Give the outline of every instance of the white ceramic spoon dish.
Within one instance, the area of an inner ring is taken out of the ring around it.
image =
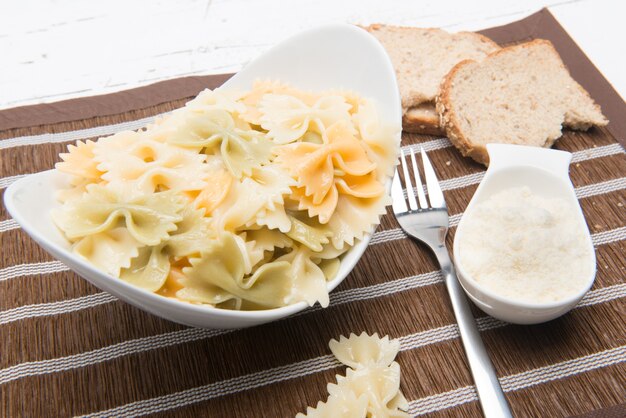
[[[484,178],[473,196],[457,229],[454,242],[455,263],[459,280],[471,300],[482,310],[492,316],[505,321],[520,324],[532,324],[544,322],[557,318],[575,307],[592,285],[595,277],[595,252],[586,222],[568,174],[571,153],[562,151],[516,145],[488,144],[487,148],[489,153],[490,163]],[[471,213],[475,206],[505,189],[527,186],[534,194],[547,198],[559,198],[569,202],[574,209],[574,216],[586,233],[584,245],[588,247],[591,257],[589,264],[594,263],[590,274],[583,278],[585,285],[577,292],[557,301],[547,302],[527,303],[505,297],[481,285],[467,273],[460,259],[460,246],[464,239],[466,215]]]
[[[252,62],[225,83],[224,87],[240,89],[250,89],[255,79],[272,79],[289,83],[298,88],[311,90],[346,89],[376,101],[383,119],[398,126],[398,144],[402,114],[398,89],[393,67],[385,51],[375,38],[365,31],[352,25],[337,24],[306,31],[280,43]],[[258,311],[235,311],[214,308],[210,306],[196,305],[161,296],[141,289],[116,278],[108,276],[83,259],[71,252],[70,244],[52,222],[49,211],[61,205],[55,200],[55,194],[59,189],[66,188],[68,177],[54,169],[22,178],[11,185],[4,193],[5,205],[13,218],[38,244],[81,276],[96,286],[135,306],[159,316],[186,325],[207,328],[237,328],[251,326],[277,320],[303,310],[307,305],[303,302],[280,308]],[[337,276],[327,284],[331,292],[350,272],[365,250],[370,238],[370,234],[346,253],[342,260]]]

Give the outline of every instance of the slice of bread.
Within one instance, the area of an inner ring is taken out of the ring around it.
[[[462,154],[486,165],[488,161],[486,143],[505,143],[549,147],[561,136],[562,126],[578,129],[586,129],[593,125],[604,126],[609,122],[603,115],[600,108],[589,95],[571,76],[551,43],[544,40],[535,40],[530,42],[501,49],[480,62],[468,60],[458,63],[444,79],[436,104],[444,128],[448,137]]]
[[[415,106],[411,107],[404,113],[402,122],[403,130],[407,132],[431,135],[445,135],[445,131],[439,126],[439,115],[436,110],[435,103],[433,102],[425,102]]]
[[[425,103],[434,103],[442,79],[452,68],[456,64],[464,59],[480,60],[489,54],[499,49],[498,45],[485,36],[469,32],[449,33],[441,29],[427,28],[400,27],[375,24],[364,28],[374,35],[386,49],[395,68],[403,106],[405,113],[412,112],[404,119],[408,124],[404,127],[412,131],[423,131],[420,126],[424,127],[432,132],[440,132],[438,118],[434,117],[434,109],[427,112],[418,105]]]

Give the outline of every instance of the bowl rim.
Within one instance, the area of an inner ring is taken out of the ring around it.
[[[184,301],[174,298],[161,295],[133,285],[117,277],[112,276],[99,269],[88,261],[68,249],[63,247],[35,229],[31,225],[14,205],[15,200],[14,195],[21,190],[23,184],[41,177],[47,177],[59,174],[63,174],[53,169],[31,174],[17,180],[6,189],[4,195],[4,203],[7,210],[12,217],[31,238],[58,259],[56,252],[63,252],[63,258],[67,258],[89,273],[90,277],[95,275],[113,282],[115,286],[119,286],[127,293],[138,293],[154,302],[164,302],[175,307],[182,307],[201,313],[210,312],[229,317],[250,318],[266,315],[272,316],[276,315],[283,316],[293,314],[309,307],[304,300],[280,307],[255,310],[235,310],[220,308],[207,304],[203,304]],[[347,276],[365,251],[373,233],[369,232],[364,234],[363,238],[349,249],[345,254],[351,251],[358,253],[352,262],[346,266],[347,272],[344,277],[338,276],[327,282],[327,288],[329,293],[337,287]],[[68,265],[70,269],[87,281],[91,281],[80,272]],[[61,238],[66,239],[60,230]],[[58,229],[51,219],[50,223]]]

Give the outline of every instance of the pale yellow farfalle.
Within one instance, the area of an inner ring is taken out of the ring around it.
[[[291,229],[285,234],[289,237],[308,248],[312,251],[317,253],[323,250],[325,244],[330,243],[330,238],[334,232],[314,219],[308,218],[308,219],[300,213],[292,212],[289,216],[291,223]]]
[[[341,263],[339,258],[327,259],[317,259],[317,261],[313,255],[312,260],[317,264],[322,271],[327,281],[330,281],[335,279],[341,267]]]
[[[228,193],[232,184],[235,179],[225,167],[220,156],[207,156],[207,175],[204,188],[193,198],[194,207],[205,210],[207,215],[210,215],[217,206],[224,200]]]
[[[60,189],[54,194],[56,198],[59,202],[64,203],[76,199],[80,198],[87,190],[87,186],[93,184],[97,184],[104,185],[106,182],[102,180],[95,183],[91,180],[86,178],[76,177],[72,177],[69,182],[68,188]]]
[[[292,279],[290,293],[286,298],[287,304],[304,301],[311,307],[317,302],[323,307],[329,306],[329,297],[326,282],[326,276],[319,266],[312,261],[310,251],[305,247],[294,247],[294,249],[289,253],[276,259],[277,262],[289,262],[290,266],[290,275]]]
[[[241,181],[233,182],[224,200],[211,212],[218,230],[234,231],[257,225],[265,225],[271,229],[278,229],[282,232],[286,232],[292,227],[284,208],[284,196],[289,194],[295,181],[278,166],[270,165],[253,170],[252,177],[246,177]]]
[[[121,269],[130,267],[132,259],[139,255],[139,248],[145,246],[133,237],[127,228],[121,227],[117,227],[109,230],[85,236],[77,241],[72,248],[73,252],[83,257],[98,268],[107,274],[113,277],[119,277]]]
[[[202,91],[193,99],[186,103],[184,110],[190,109],[193,110],[199,110],[216,109],[225,110],[232,114],[240,114],[245,112],[246,108],[240,101],[246,92],[241,90],[224,88],[217,88],[213,90],[207,88]],[[182,109],[180,113],[184,112]]]
[[[60,208],[53,211],[52,216],[54,221],[70,240],[75,240],[79,238],[107,231],[116,228],[121,225],[127,228],[132,237],[144,245],[157,245],[168,238],[170,232],[177,229],[176,223],[182,220],[182,212],[185,203],[183,198],[173,192],[164,192],[130,198],[123,190],[117,190],[93,184],[86,187],[87,192],[77,199],[68,201]]]
[[[320,97],[311,107],[298,98],[289,95],[265,94],[258,107],[262,114],[260,119],[262,128],[268,131],[267,135],[276,144],[287,144],[295,141],[302,137],[309,130],[319,133],[324,137],[326,133],[326,128],[338,121],[350,121],[349,105],[341,95]]]
[[[353,122],[357,126],[360,137],[366,146],[369,158],[377,164],[378,178],[380,182],[385,182],[387,178],[392,177],[398,160],[398,153],[400,142],[400,129],[399,127],[386,122],[382,119],[374,101],[370,100],[363,100],[358,109],[357,113],[353,115]]]
[[[265,264],[258,268],[252,276],[245,277],[245,253],[238,244],[234,234],[226,232],[220,235],[200,257],[190,259],[191,266],[183,269],[185,277],[182,283],[184,287],[175,294],[181,299],[199,303],[219,304],[232,299],[237,299],[259,307],[271,308],[285,305],[287,297],[291,294],[292,279],[290,263],[285,261],[276,261]]]
[[[400,390],[400,366],[394,360],[399,350],[399,341],[390,339],[387,335],[381,339],[377,334],[369,335],[364,332],[360,335],[351,334],[349,338],[341,337],[339,341],[332,339],[329,344],[331,350],[338,360],[348,366],[345,376],[337,375],[337,382],[328,384],[327,388],[329,395],[327,401],[318,403],[317,408],[307,408],[307,415],[299,414],[295,418],[307,418],[334,416],[333,411],[339,416],[352,412],[351,417],[358,418],[378,417],[385,418],[409,418],[408,412],[409,404]]]
[[[322,95],[339,95],[343,97],[346,102],[350,105],[349,112],[352,115],[356,114],[361,106],[366,100],[355,92],[351,90],[343,89],[333,89],[322,92]]]
[[[365,150],[354,133],[350,124],[342,121],[334,124],[327,129],[328,143],[324,144],[304,143],[302,142],[275,148],[274,152],[277,156],[276,161],[287,169],[290,174],[298,181],[298,187],[293,191],[292,198],[299,201],[299,209],[308,211],[311,217],[317,216],[321,223],[327,223],[335,211],[340,193],[362,198],[371,198],[381,195],[384,191],[383,186],[378,182],[375,174],[376,164],[370,161]]]
[[[327,280],[333,280],[339,272],[341,266],[340,257],[350,248],[347,244],[338,249],[331,243],[322,246],[322,250],[318,252],[313,252],[311,255],[311,259],[320,266],[325,275]],[[328,236],[332,238],[332,233]]]
[[[261,248],[257,246],[255,242],[247,239],[247,232],[243,232],[234,236],[241,250],[244,255],[244,274],[248,275],[252,273],[253,269],[260,263],[265,260],[265,251]]]
[[[145,134],[138,134],[133,138],[113,142],[108,145],[101,144],[94,149],[95,159],[98,163],[98,169],[103,171],[102,179],[112,183],[123,183],[131,186],[132,191],[138,194],[148,194],[162,189],[180,191],[202,190],[206,186],[207,167],[204,163],[206,157],[191,151],[149,139]]]
[[[296,418],[367,418],[368,397],[365,393],[358,397],[353,391],[346,390],[338,393],[334,396],[329,397],[326,402],[319,402],[315,408],[308,406],[306,414],[302,413],[297,413]]]
[[[59,154],[59,156],[63,161],[55,164],[55,168],[60,171],[70,174],[81,181],[78,183],[93,183],[99,181],[103,173],[97,167],[97,163],[94,159],[94,152],[95,142],[88,140],[84,142],[78,140],[75,145],[68,145],[68,152]]]
[[[140,249],[137,257],[133,258],[130,265],[121,270],[119,278],[149,291],[155,292],[162,288],[169,276],[172,260],[190,256],[197,256],[210,247],[212,241],[216,239],[216,233],[210,228],[210,220],[204,216],[204,210],[196,210],[187,205],[182,213],[183,217],[181,221],[177,223],[177,229],[164,241],[159,245]]]
[[[175,146],[188,148],[198,151],[203,150],[208,154],[219,154],[228,170],[237,178],[251,175],[252,170],[268,163],[270,159],[273,144],[258,131],[238,128],[232,115],[223,109],[210,109],[194,111],[186,115],[184,122],[168,135],[166,141]]]
[[[345,392],[353,392],[357,398],[365,396],[368,402],[366,416],[386,418],[408,418],[408,402],[400,390],[400,365],[393,361],[389,366],[373,365],[358,367],[354,369],[348,368],[345,376],[337,376],[337,384],[328,384],[329,397],[346,397]]]
[[[259,107],[260,102],[266,94],[271,94],[288,95],[297,98],[309,106],[313,106],[321,95],[296,89],[288,84],[273,80],[256,80],[253,84],[252,89],[243,96],[240,101],[246,108],[245,112],[240,116],[247,122],[254,125],[261,126],[261,121],[262,113]]]
[[[244,231],[246,242],[252,245],[253,251],[262,253],[273,252],[277,249],[285,249],[293,246],[293,240],[286,235],[275,229],[269,229],[266,227],[260,227],[257,229],[252,229],[245,232]]]
[[[336,209],[328,224],[329,227],[334,233],[331,239],[333,246],[338,249],[345,248],[345,245],[351,246],[354,245],[356,240],[361,240],[365,234],[372,232],[374,226],[378,223],[381,216],[387,213],[386,208],[392,202],[388,195],[382,195],[378,197],[365,199],[346,195],[342,195],[338,200]]]
[[[133,258],[129,267],[121,270],[119,277],[123,280],[148,291],[155,292],[161,288],[167,279],[170,269],[170,261],[164,243],[153,247],[145,247],[140,249],[137,257]]]
[[[177,259],[199,254],[209,246],[212,240],[216,238],[218,234],[212,227],[211,220],[205,216],[204,208],[198,210],[188,205],[182,210],[182,220],[176,224],[177,227],[175,231],[171,232],[164,244],[169,255]]]
[[[339,341],[332,338],[328,344],[333,354],[340,362],[349,367],[354,368],[371,365],[389,366],[398,354],[400,348],[400,344],[398,340],[391,339],[387,336],[380,338],[377,333],[370,335],[363,331],[360,335],[351,334],[348,338],[341,335]]]

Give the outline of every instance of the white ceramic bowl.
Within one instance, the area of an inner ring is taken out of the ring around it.
[[[362,29],[346,24],[334,24],[303,32],[277,45],[253,61],[225,83],[225,88],[250,89],[255,79],[275,79],[290,83],[298,88],[315,90],[332,89],[349,89],[364,97],[375,99],[385,120],[394,123],[400,128],[402,113],[397,84],[393,67],[384,49],[375,38]],[[31,237],[52,255],[94,285],[135,306],[159,316],[186,325],[207,328],[236,328],[252,326],[280,319],[305,309],[307,305],[303,302],[280,308],[258,311],[234,311],[187,303],[148,292],[105,274],[70,251],[70,246],[50,218],[50,210],[61,205],[55,200],[55,192],[66,185],[67,177],[61,173],[51,170],[22,178],[11,185],[4,193],[5,204],[10,214]],[[332,291],[348,275],[364,252],[370,239],[370,234],[344,255],[336,278],[328,283],[328,290]]]
[[[595,253],[590,234],[568,173],[571,154],[563,151],[514,145],[491,144],[487,146],[490,158],[490,164],[484,178],[475,193],[465,212],[469,214],[474,206],[501,191],[513,187],[527,186],[536,194],[546,197],[558,197],[571,202],[576,209],[576,216],[587,232],[586,243],[592,254],[593,269],[590,275],[584,278],[585,286],[578,292],[556,302],[544,303],[525,303],[505,297],[483,287],[468,275],[459,259],[455,255],[455,264],[459,280],[469,298],[484,312],[503,321],[519,324],[534,324],[548,321],[557,318],[575,307],[592,285],[595,278]],[[459,254],[459,243],[463,241],[464,227],[464,219],[462,218],[456,231],[454,243],[454,255]]]

